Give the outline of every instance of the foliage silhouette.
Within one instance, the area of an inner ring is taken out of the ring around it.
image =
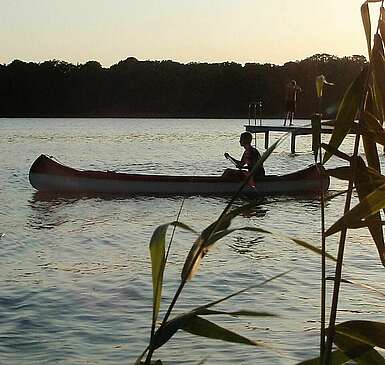
[[[171,61],[139,61],[135,58],[130,57],[108,68],[103,68],[97,61],[89,61],[84,64],[74,65],[63,61],[53,60],[37,63],[15,60],[7,65],[0,65],[0,117],[223,117],[247,117],[247,106],[250,101],[261,100],[263,105],[263,117],[282,117],[284,113],[285,84],[291,79],[295,79],[303,90],[299,98],[296,116],[309,118],[318,107],[314,87],[314,79],[321,74],[336,85],[323,97],[323,115],[333,117],[337,110],[337,106],[346,88],[357,75],[366,61],[364,56],[355,56],[339,58],[328,54],[318,54],[300,61],[286,63],[282,65],[248,63],[243,66],[234,62],[212,63],[195,63],[183,64]]]

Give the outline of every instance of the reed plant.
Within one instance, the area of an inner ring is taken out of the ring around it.
[[[268,312],[257,312],[245,309],[229,312],[211,308],[224,301],[254,288],[262,286],[271,281],[277,279],[286,273],[280,273],[271,278],[238,291],[225,297],[192,309],[186,313],[170,318],[182,291],[186,285],[198,272],[202,260],[213,246],[225,237],[236,231],[245,231],[268,235],[273,235],[279,238],[298,245],[324,257],[335,260],[332,256],[324,252],[315,245],[300,239],[281,234],[261,227],[246,227],[230,228],[233,218],[256,207],[258,202],[249,203],[237,208],[233,208],[233,204],[242,192],[243,188],[248,184],[255,171],[259,168],[286,136],[284,135],[265,151],[261,158],[255,165],[237,191],[223,210],[217,219],[199,234],[189,226],[179,221],[180,211],[176,220],[160,226],[155,229],[150,242],[150,252],[152,267],[153,295],[153,305],[151,329],[149,344],[137,360],[136,364],[162,363],[158,360],[153,363],[152,358],[155,351],[166,344],[180,330],[196,335],[224,341],[249,345],[257,347],[268,347],[266,344],[246,338],[206,319],[205,317],[219,315],[265,317],[274,315]],[[180,283],[169,305],[161,322],[157,325],[161,302],[164,274],[176,227],[192,232],[198,236],[188,253],[181,271]],[[166,249],[166,233],[171,226],[173,230],[170,241]]]
[[[262,227],[246,227],[230,228],[233,219],[243,212],[253,207],[253,202],[238,208],[231,207],[255,171],[270,155],[282,138],[266,150],[237,193],[232,198],[217,219],[199,234],[190,227],[178,220],[159,226],[154,232],[150,242],[153,288],[153,311],[150,340],[148,346],[138,358],[135,364],[152,364],[155,351],[167,344],[179,330],[205,337],[264,348],[265,344],[246,338],[206,319],[215,315],[250,316],[272,316],[272,313],[243,310],[228,312],[214,309],[215,305],[253,288],[260,286],[285,274],[281,273],[269,279],[219,299],[192,309],[188,312],[172,317],[175,306],[183,290],[199,269],[202,260],[213,246],[234,231],[239,230],[278,236],[319,254],[322,259],[321,286],[321,308],[320,355],[316,358],[300,362],[298,365],[337,365],[352,362],[363,365],[385,364],[385,359],[375,348],[385,349],[385,323],[353,319],[337,324],[338,301],[343,269],[344,254],[348,230],[367,228],[376,247],[380,261],[385,267],[385,243],[382,226],[381,210],[385,210],[385,176],[381,174],[378,145],[385,147],[385,133],[383,126],[385,115],[385,15],[384,0],[366,0],[361,7],[361,12],[366,38],[369,56],[368,63],[348,88],[340,104],[336,119],[326,123],[334,127],[328,144],[320,142],[321,107],[313,119],[313,147],[316,161],[325,166],[332,157],[342,160],[345,166],[327,170],[330,176],[346,181],[347,185],[343,215],[326,230],[325,223],[325,197],[321,196],[321,248],[297,238],[278,234]],[[171,226],[173,230],[172,237],[176,228],[190,231],[197,235],[181,270],[180,283],[159,325],[157,325],[162,301],[162,289],[165,270],[169,253],[172,246],[172,238],[166,247],[166,233]],[[328,328],[326,328],[326,257],[335,262],[335,270]],[[336,260],[326,252],[327,237],[339,234],[338,252]],[[379,14],[377,24],[372,35],[369,3],[379,3]],[[340,147],[349,133],[355,133],[354,150],[349,154],[341,151]],[[322,75],[316,82],[317,94],[321,105],[323,87],[328,84]],[[364,149],[366,161],[358,154],[361,143]],[[357,194],[358,202],[353,206],[353,193]]]
[[[302,365],[321,365],[353,363],[365,365],[385,364],[385,359],[374,347],[385,348],[385,323],[373,321],[352,320],[336,324],[340,286],[342,281],[343,262],[348,230],[366,227],[369,231],[377,249],[380,261],[385,267],[385,246],[382,225],[381,212],[385,207],[385,176],[381,175],[380,160],[377,144],[385,146],[385,133],[383,127],[385,112],[385,60],[384,51],[385,29],[385,12],[383,0],[366,0],[361,7],[361,14],[368,48],[369,62],[348,88],[340,104],[336,119],[330,123],[334,128],[329,143],[320,145],[325,151],[322,161],[325,165],[332,156],[343,161],[347,166],[327,170],[330,175],[347,182],[347,186],[343,216],[323,232],[323,238],[339,233],[339,239],[337,259],[333,281],[333,289],[328,328],[324,329],[325,307],[322,302],[320,356],[300,363]],[[369,3],[380,3],[378,22],[373,35],[372,33]],[[354,147],[350,155],[338,150],[348,134],[355,133]],[[322,278],[322,300],[325,298],[326,280],[323,269]],[[364,149],[366,161],[358,154],[361,143]],[[352,200],[354,190],[358,198],[358,203],[352,207]],[[323,251],[327,245],[323,245]]]

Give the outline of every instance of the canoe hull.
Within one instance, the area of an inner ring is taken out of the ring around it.
[[[31,167],[29,177],[31,185],[39,191],[62,193],[95,193],[118,194],[171,194],[230,195],[236,192],[242,184],[242,180],[227,179],[221,176],[174,176],[129,174],[112,172],[76,170],[60,164],[41,154]],[[318,170],[314,167],[310,167],[295,173],[281,176],[267,176],[258,181],[254,187],[248,186],[244,188],[243,193],[251,195],[278,194],[309,192],[320,192],[320,176]],[[328,189],[329,179],[325,176],[322,181],[324,192]]]

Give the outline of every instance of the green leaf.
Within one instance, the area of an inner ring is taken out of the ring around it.
[[[322,255],[322,250],[314,245],[309,243],[305,241],[294,237],[288,236],[269,230],[261,228],[253,227],[243,227],[239,228],[236,228],[220,232],[212,238],[217,239],[217,235],[221,235],[220,239],[221,238],[235,231],[241,230],[246,231],[257,232],[259,233],[272,235],[282,239],[288,240],[292,241],[298,245],[310,250],[318,254]],[[330,259],[336,261],[336,259],[331,255],[327,253],[324,255]]]
[[[382,20],[381,18],[379,21],[379,26],[380,32],[382,39],[385,39],[384,36],[385,38],[385,11],[384,7],[381,7],[380,11]]]
[[[365,108],[367,112],[371,113],[374,117],[382,122],[383,120],[382,104],[384,103],[380,102],[377,102],[377,94],[375,90],[376,88],[373,81],[368,85],[369,87]]]
[[[220,340],[229,342],[234,343],[245,344],[259,347],[264,345],[259,342],[251,340],[234,332],[224,328],[218,325],[198,316],[193,316],[183,323],[182,329],[187,332],[200,336],[208,338]]]
[[[379,120],[372,114],[366,111],[364,111],[361,115],[362,123],[360,131],[363,135],[365,135],[370,139],[384,146],[385,146],[385,132]]]
[[[385,207],[385,184],[378,188],[370,194],[350,210],[341,218],[335,223],[326,231],[326,235],[329,236],[335,233],[340,231],[345,228],[349,228],[354,225],[374,214]]]
[[[353,177],[354,182],[356,189],[358,193],[359,200],[362,201],[369,194],[373,192],[374,186],[371,182],[371,178],[369,173],[363,160],[361,157],[355,157],[355,167]],[[385,267],[385,246],[380,213],[379,212],[370,216],[366,219],[366,223],[368,228],[377,247],[378,252],[382,262]]]
[[[349,228],[354,229],[363,228],[367,228],[368,225],[366,220],[364,220],[362,221],[356,222],[352,224]],[[381,225],[383,226],[385,225],[385,221],[381,221]]]
[[[385,348],[385,323],[378,322],[374,321],[356,320],[348,321],[339,324],[335,327],[336,333],[344,335],[354,340],[368,345],[374,347]]]
[[[341,180],[345,180],[348,181],[352,179],[352,171],[350,167],[339,167],[337,168],[331,169],[327,169],[327,173],[328,175]]]
[[[243,212],[247,211],[255,206],[259,203],[253,202],[231,210],[226,213],[224,213],[213,223],[203,230],[200,236],[196,239],[187,256],[182,271],[181,276],[182,280],[191,280],[198,271],[201,261],[215,242],[220,238],[217,233],[225,230],[230,226],[232,219]]]
[[[371,57],[371,26],[370,15],[369,11],[368,2],[366,1],[361,7],[361,16],[366,36],[367,45],[369,58]]]
[[[338,350],[332,352],[331,357],[331,365],[340,365],[344,364],[351,359],[345,355],[342,351]],[[295,365],[322,365],[319,357],[311,359],[303,361]]]
[[[156,228],[152,235],[149,247],[150,251],[152,270],[153,294],[153,323],[155,322],[159,312],[160,306],[161,297],[162,289],[163,277],[165,265],[165,239],[168,227],[171,226],[177,226],[183,229],[196,232],[188,226],[182,223],[175,221],[175,222],[164,224]]]
[[[189,313],[178,316],[167,322],[163,325],[158,328],[154,335],[153,340],[153,348],[156,349],[162,346],[180,329],[181,329],[185,322],[195,315],[193,312],[189,312]]]
[[[349,181],[353,178],[352,170],[350,166],[345,166],[326,170],[326,173],[330,176],[337,178],[337,179]],[[362,181],[361,184],[362,185],[374,186],[376,188],[384,184],[385,182],[385,176],[381,175],[375,170],[369,167],[366,170],[369,177],[368,181]]]
[[[364,220],[372,236],[377,248],[382,263],[385,267],[385,244],[383,234],[381,218],[379,211],[385,207],[385,185],[382,185],[374,190],[375,185],[372,185],[370,175],[367,171],[364,161],[359,156],[352,161],[352,165],[356,165],[356,168],[352,168],[354,172],[353,177],[358,194],[360,202],[328,229],[325,234],[328,236],[346,228],[353,228],[355,227]]]
[[[216,300],[205,305],[197,308],[192,312],[198,313],[202,310],[209,308],[220,303],[229,299],[245,292],[251,289],[265,285],[265,284],[287,274],[288,273],[294,270],[289,270],[287,271],[279,274],[267,279],[260,283],[254,284],[246,288],[240,290],[225,297],[218,300]]]
[[[254,317],[276,317],[276,315],[271,313],[265,312],[259,312],[244,310],[230,312],[217,310],[212,310],[205,308],[203,308],[203,309],[195,311],[196,314],[201,316],[206,315],[227,315],[235,317],[245,316]]]
[[[321,143],[321,147],[327,152],[331,155],[335,155],[335,156],[340,158],[346,161],[350,162],[350,156],[344,153],[337,148],[329,144]]]
[[[377,104],[377,108],[382,111],[382,119],[384,116],[384,111],[385,107],[384,103],[385,97],[385,67],[384,52],[382,44],[381,36],[377,33],[374,37],[374,44],[372,54],[371,63],[373,71],[374,85],[374,90],[375,100]]]
[[[384,293],[373,287],[363,283],[350,280],[346,279],[341,279],[341,282],[345,283],[350,284],[357,287],[358,288],[362,288],[372,292],[383,298],[385,297],[385,293]],[[333,280],[334,282],[335,278],[333,277],[327,277],[326,280]]]
[[[378,171],[380,171],[380,163],[377,149],[376,142],[366,134],[362,135],[363,140],[363,144],[366,158],[368,165],[369,166]]]
[[[153,342],[154,349],[161,347],[164,344],[180,329],[184,326],[185,322],[189,320],[193,316],[195,316],[200,313],[205,314],[209,308],[224,301],[240,294],[253,288],[259,287],[282,276],[293,270],[285,272],[279,274],[271,278],[267,279],[260,283],[252,285],[248,287],[238,291],[218,300],[209,303],[203,306],[198,307],[193,310],[189,312],[176,317],[166,323],[158,328],[154,335]]]
[[[336,334],[334,339],[334,343],[343,351],[346,356],[355,361],[355,363],[362,365],[384,365],[384,358],[371,346],[351,338],[343,334],[337,333]]]
[[[340,104],[336,120],[336,124],[333,130],[329,145],[337,149],[340,145],[353,126],[358,111],[361,106],[363,98],[365,94],[367,86],[368,69],[366,66],[353,83],[348,88]],[[332,155],[329,151],[326,151],[324,158],[324,164],[328,161]]]

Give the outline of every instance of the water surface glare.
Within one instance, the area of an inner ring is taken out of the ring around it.
[[[244,122],[240,120],[119,119],[4,119],[0,121],[1,189],[0,232],[1,282],[0,311],[0,362],[8,365],[45,364],[78,365],[82,364],[118,365],[132,363],[147,345],[151,317],[152,289],[148,245],[153,231],[158,225],[175,220],[182,203],[181,221],[200,231],[217,218],[228,198],[200,196],[182,197],[121,196],[117,197],[51,196],[37,193],[28,183],[28,170],[33,161],[42,153],[53,156],[67,165],[80,168],[166,174],[219,175],[230,163],[222,157],[225,150],[236,157],[242,153],[238,141]],[[154,356],[169,364],[196,364],[207,358],[205,364],[292,364],[317,355],[319,324],[320,259],[314,254],[277,237],[237,231],[219,242],[205,258],[199,273],[186,287],[176,309],[178,313],[209,302],[293,268],[289,274],[221,304],[220,309],[233,310],[243,309],[272,312],[277,317],[210,317],[212,321],[252,339],[266,343],[270,349],[255,348],[196,337],[181,331]],[[320,204],[315,196],[272,196],[260,198],[256,210],[235,219],[233,227],[251,226],[267,228],[319,244],[320,224]],[[385,277],[374,245],[365,228],[349,233],[346,250],[345,277],[381,289],[385,283]],[[383,298],[362,288],[342,285],[339,320],[362,319],[385,321]],[[297,137],[297,155],[290,155],[290,139],[284,141],[264,165],[268,173],[277,174],[294,171],[312,163],[313,157],[310,151],[311,136]],[[192,233],[177,230],[165,277],[163,299],[168,304],[177,287],[184,259],[195,238]],[[326,204],[327,226],[335,221],[343,209],[343,196]],[[328,240],[328,251],[335,255],[337,237]],[[342,190],[345,185],[333,180],[331,190]],[[349,152],[353,143],[350,137],[342,149]],[[263,138],[260,134],[256,145],[263,151]],[[339,161],[331,161],[330,166],[340,165]],[[334,275],[330,265],[328,275]],[[281,121],[267,121],[277,125]]]

